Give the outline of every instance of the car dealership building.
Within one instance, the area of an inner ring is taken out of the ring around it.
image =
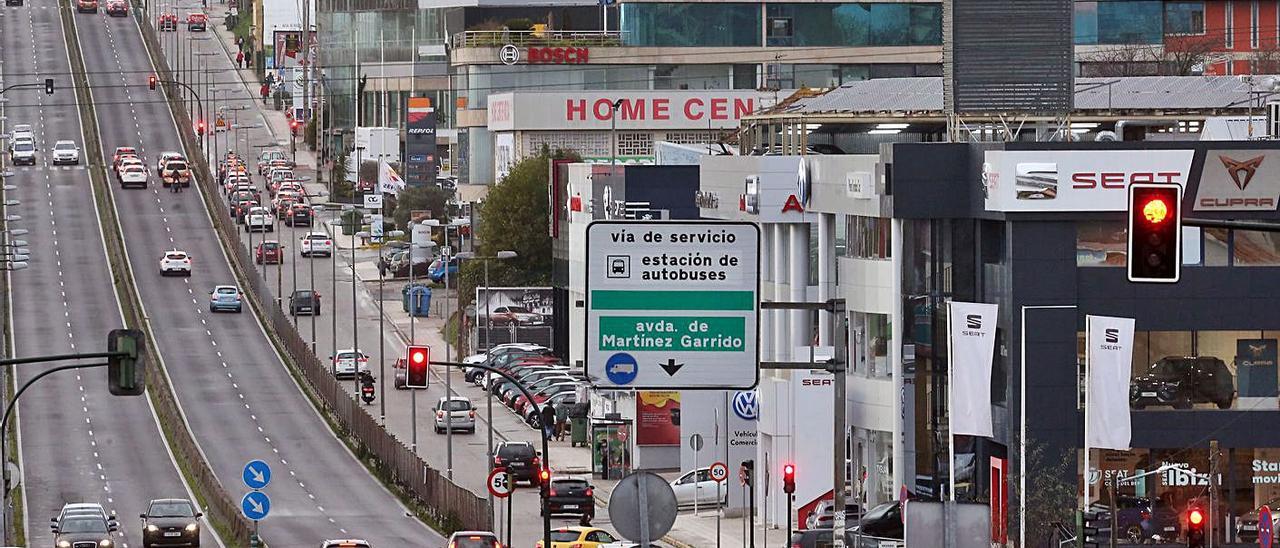
[[[1029,504],[1046,503],[1035,495],[1036,478],[1057,476],[1066,481],[1090,480],[1095,500],[1111,475],[1130,476],[1171,464],[1201,475],[1217,475],[1215,532],[1219,540],[1248,539],[1248,529],[1237,519],[1280,496],[1280,433],[1264,426],[1280,419],[1276,370],[1280,309],[1274,288],[1280,273],[1280,238],[1274,232],[1183,226],[1183,270],[1177,285],[1129,283],[1125,273],[1127,185],[1138,182],[1175,182],[1184,185],[1184,217],[1280,222],[1280,148],[1272,141],[1121,142],[1115,143],[896,144],[886,153],[895,237],[901,233],[900,307],[904,318],[903,355],[915,358],[904,368],[913,379],[915,492],[936,496],[947,483],[947,346],[946,303],[951,300],[999,304],[992,382],[993,439],[957,439],[957,489],[961,499],[986,501],[1009,497],[1010,531],[1017,530],[1019,469],[1026,454]],[[1092,471],[1083,474],[1083,331],[1087,314],[1135,318],[1131,390],[1132,450],[1092,452]],[[1156,514],[1165,538],[1182,532],[1175,520],[1191,501],[1208,496],[1209,481],[1195,475],[1170,471],[1120,485],[1120,495],[1147,498]],[[1215,470],[1208,453],[1211,439],[1221,448]]]

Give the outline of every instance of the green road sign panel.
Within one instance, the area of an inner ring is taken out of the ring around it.
[[[586,307],[587,311],[586,354],[588,376],[596,387],[635,389],[746,389],[755,386],[758,378],[758,335],[760,268],[760,232],[757,224],[736,222],[614,221],[595,221],[587,227]]]

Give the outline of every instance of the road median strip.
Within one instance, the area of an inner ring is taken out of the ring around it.
[[[84,61],[76,31],[71,0],[59,0],[66,42],[78,107],[85,132],[86,163],[99,213],[98,219],[114,276],[112,280],[127,326],[144,331],[150,348],[157,349],[148,358],[146,379],[149,397],[168,445],[173,452],[180,471],[191,488],[211,525],[228,546],[248,546],[251,524],[239,514],[237,502],[232,500],[217,479],[188,425],[158,351],[158,345],[150,324],[143,311],[142,301],[128,261],[123,231],[105,173],[96,112],[93,105]]]

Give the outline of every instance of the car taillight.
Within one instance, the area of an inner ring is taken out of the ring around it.
[[[555,489],[550,489],[549,492],[549,496],[554,497],[556,496],[556,492]]]
[[[585,495],[588,497],[593,497],[593,490],[589,488],[589,489],[586,490]]]
[[[437,415],[436,413],[437,418],[442,418],[444,417],[444,413],[441,409],[441,411],[437,411]]]
[[[540,461],[539,457],[534,457],[532,460],[532,465],[535,469],[540,467]]]
[[[332,245],[332,241],[330,240],[326,240],[325,243],[325,245]]]
[[[475,412],[476,411],[473,410],[469,411],[469,418],[475,419]]]

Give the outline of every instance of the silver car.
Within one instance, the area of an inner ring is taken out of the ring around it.
[[[210,293],[209,312],[228,311],[232,311],[238,313],[242,312],[242,294],[238,287],[231,285],[218,285]]]
[[[468,398],[457,396],[452,397],[441,397],[435,406],[435,430],[436,434],[443,433],[449,429],[474,433],[476,428],[475,417],[475,410]]]

